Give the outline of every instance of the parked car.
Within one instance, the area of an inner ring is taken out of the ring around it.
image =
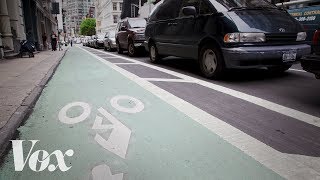
[[[104,40],[104,49],[107,51],[112,51],[116,49],[117,47],[115,37],[115,31],[110,31],[106,33]]]
[[[314,52],[310,55],[303,57],[301,61],[301,66],[302,64],[303,69],[311,73],[315,74],[316,79],[320,79],[320,26],[315,32],[313,36],[312,43],[312,52]]]
[[[90,47],[94,47],[94,43],[95,37],[97,35],[92,35],[90,39],[88,41],[88,46]]]
[[[310,54],[312,48],[305,43],[306,33],[300,24],[284,10],[280,9],[264,0],[258,0],[252,1],[246,0],[242,1],[230,0],[219,1],[209,0],[196,1],[192,0],[166,0],[158,3],[151,13],[145,30],[146,40],[146,49],[149,51],[150,61],[154,63],[160,61],[162,57],[171,55],[176,56],[195,59],[199,61],[200,69],[203,75],[208,78],[218,78],[222,76],[227,68],[253,68],[266,67],[272,72],[277,73],[286,71],[304,55]]]
[[[104,40],[105,34],[96,34],[98,35],[94,36],[93,44],[92,47],[97,48],[104,48]]]
[[[80,38],[76,38],[75,40],[75,44],[81,44],[81,39]]]
[[[85,36],[84,41],[85,43],[84,44],[85,46],[89,46],[89,41],[91,38],[91,36]]]
[[[128,50],[128,55],[131,56],[135,56],[138,52],[140,50],[144,50],[144,48],[143,44],[145,40],[145,35],[144,35],[146,23],[146,20],[142,18],[126,18],[124,19],[118,23],[116,35],[116,40],[117,50],[119,54],[123,53],[123,50]]]

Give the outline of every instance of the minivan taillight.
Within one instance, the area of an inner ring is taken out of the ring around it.
[[[319,45],[320,41],[319,43],[320,39],[320,30],[316,30],[316,32],[314,34],[312,42],[313,45]]]

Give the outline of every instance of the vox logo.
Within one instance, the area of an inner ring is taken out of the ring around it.
[[[70,157],[73,156],[74,152],[71,148],[64,153],[63,154],[61,150],[56,150],[50,154],[47,151],[43,150],[39,150],[32,152],[34,148],[34,147],[39,140],[30,140],[31,144],[31,147],[28,152],[26,157],[24,157],[24,155],[23,142],[26,140],[11,140],[12,144],[14,160],[15,171],[23,171],[24,167],[28,163],[29,167],[32,171],[39,172],[43,171],[46,169],[51,172],[55,171],[59,168],[62,172],[68,171],[73,166],[67,166],[65,162],[65,157],[68,156]],[[50,163],[50,159],[53,155],[56,158],[54,162],[57,162],[57,164],[52,164]]]

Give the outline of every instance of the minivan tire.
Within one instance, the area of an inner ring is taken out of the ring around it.
[[[279,74],[283,73],[289,69],[290,69],[292,65],[278,65],[280,66],[269,67],[267,68],[270,73],[275,74]]]
[[[117,53],[119,54],[123,54],[123,50],[120,45],[118,41],[116,44],[117,44]]]
[[[221,78],[225,71],[225,64],[222,55],[220,51],[215,45],[211,44],[207,44],[202,47],[200,52],[199,55],[199,62],[200,70],[201,72],[204,77],[212,79],[216,79]],[[211,56],[211,57],[208,56],[212,55]]]
[[[128,54],[131,58],[132,57],[136,56],[137,52],[136,53],[137,50],[134,46],[133,41],[129,41],[128,46]]]
[[[162,58],[161,57],[158,53],[157,47],[156,47],[155,43],[151,42],[153,43],[150,43],[149,48],[149,54],[150,62],[153,63],[158,63],[160,62]]]

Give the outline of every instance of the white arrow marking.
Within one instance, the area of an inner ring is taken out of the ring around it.
[[[110,135],[108,139],[109,140],[106,140],[97,133],[94,139],[100,145],[105,149],[119,156],[124,159],[125,159],[126,154],[131,134],[131,130],[124,125],[112,115],[104,109],[100,108],[97,110],[111,122],[113,126],[113,130]]]
[[[114,125],[110,124],[102,124],[103,120],[103,118],[97,115],[93,125],[92,128],[93,129],[95,130],[110,129],[114,128]]]
[[[123,173],[119,174],[112,175],[110,168],[110,167],[104,164],[102,165],[100,165],[93,168],[92,173],[93,180],[122,180],[123,178]]]

